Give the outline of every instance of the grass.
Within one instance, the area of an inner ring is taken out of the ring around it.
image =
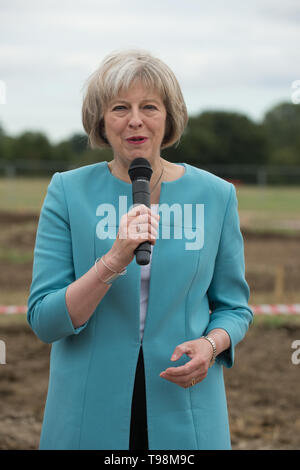
[[[47,188],[51,178],[16,178],[12,179],[4,178],[0,178],[0,210],[4,211],[23,212],[32,212],[39,213],[45,196],[47,192]]]
[[[279,186],[273,187],[269,186],[263,187],[248,185],[236,186],[240,212],[255,212],[259,214],[269,214],[273,217],[284,216],[295,217],[299,218],[300,214],[300,188],[296,186]],[[0,210],[11,211],[32,211],[39,212],[46,194],[51,177],[47,178],[16,178],[12,179],[6,178],[0,178]]]
[[[269,233],[290,235],[292,236],[300,234],[300,187],[289,187],[285,186],[271,187],[245,186],[237,186],[237,194],[239,211],[241,227],[255,233]]]
[[[292,216],[297,216],[299,219],[300,213],[300,188],[293,186],[278,186],[274,187],[270,186],[263,187],[255,186],[237,186],[237,194],[239,205],[239,209],[242,211],[257,211],[262,214],[266,212],[273,215],[278,214],[282,214]]]

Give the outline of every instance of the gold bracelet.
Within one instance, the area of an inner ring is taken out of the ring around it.
[[[217,351],[216,347],[216,343],[215,342],[211,337],[207,336],[203,336],[200,338],[206,339],[211,345],[213,349],[213,355],[211,359],[209,367],[210,367],[214,364],[216,356]]]

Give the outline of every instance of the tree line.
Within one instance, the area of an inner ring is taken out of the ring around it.
[[[242,113],[221,111],[205,111],[195,116],[191,116],[186,129],[178,145],[162,150],[162,156],[171,162],[186,162],[199,167],[214,165],[277,165],[300,166],[300,105],[284,102],[276,105],[266,112],[261,122],[255,122]],[[89,149],[87,135],[83,133],[75,133],[68,138],[56,144],[51,143],[44,133],[27,131],[15,137],[7,135],[4,129],[0,124],[0,163],[14,163],[30,161],[54,163],[59,162],[65,163],[67,167],[84,165],[112,159],[111,149]]]

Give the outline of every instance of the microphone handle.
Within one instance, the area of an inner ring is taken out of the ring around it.
[[[150,185],[149,180],[140,178],[135,180],[132,182],[133,202],[134,205],[144,204],[146,206],[150,208],[151,207],[150,202]],[[145,265],[149,264],[150,260],[151,250],[151,245],[149,241],[146,241],[137,246],[134,252],[136,256],[136,260],[137,264],[141,265]]]

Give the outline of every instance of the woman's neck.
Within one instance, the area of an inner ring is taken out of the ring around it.
[[[116,177],[126,182],[131,183],[131,180],[128,173],[129,165],[128,167],[122,162],[117,159],[115,159],[108,163],[109,168],[112,174]],[[152,174],[150,182],[150,192],[152,187],[156,184],[161,176],[159,183],[163,181],[163,177],[165,172],[165,168],[164,161],[160,156],[155,162],[156,163],[151,163],[152,170]]]

